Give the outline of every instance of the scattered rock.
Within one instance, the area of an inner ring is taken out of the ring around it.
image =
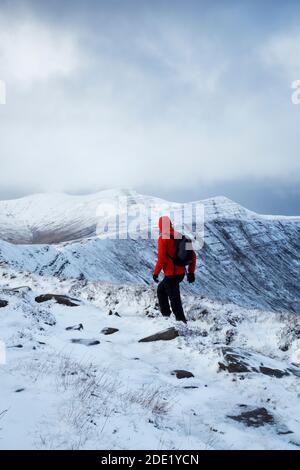
[[[118,317],[122,317],[121,316],[118,312],[113,312],[111,309],[109,312],[109,315],[113,315]]]
[[[281,428],[277,430],[277,434],[280,435],[284,435],[293,434],[294,432],[288,429],[282,428],[281,430]]]
[[[290,375],[288,371],[277,369],[273,369],[268,367],[262,366],[259,367],[260,372],[266,375],[272,376],[273,377],[282,378],[282,377]]]
[[[80,301],[76,299],[74,299],[64,295],[48,294],[42,294],[44,295],[36,296],[35,301],[39,303],[50,301],[50,300],[54,300],[59,304],[72,307],[78,306]],[[77,303],[74,302],[79,302]]]
[[[227,318],[228,323],[232,326],[235,327],[241,322],[241,319],[237,316],[232,316]]]
[[[172,373],[172,375],[177,375],[175,376],[179,379],[188,378],[194,377],[194,376],[191,372],[184,370],[174,370]]]
[[[145,310],[145,315],[149,318],[155,318],[159,315],[158,312],[148,311],[150,310]]]
[[[226,362],[224,363],[220,362],[218,363],[221,370],[226,370],[231,373],[242,373],[249,372],[253,371],[253,369],[245,360],[245,356],[242,356],[241,354],[230,348],[222,348],[222,352],[225,360]]]
[[[289,441],[289,443],[297,447],[300,447],[300,442],[294,441]]]
[[[199,332],[199,335],[203,337],[207,337],[208,335],[208,334],[207,330],[203,330]]]
[[[55,320],[50,322],[46,321],[45,320],[44,324],[50,326],[55,326],[56,325],[56,321]]]
[[[203,317],[207,316],[209,313],[207,309],[205,307],[200,313],[199,315]]]
[[[151,342],[163,340],[163,341],[167,341],[172,340],[178,337],[179,336],[179,332],[173,327],[172,327],[165,330],[159,332],[155,334],[144,338],[139,340],[139,342]]]
[[[246,411],[234,416],[227,416],[231,419],[240,422],[249,427],[259,427],[263,426],[267,424],[274,424],[274,417],[270,414],[266,408],[262,407],[258,408],[248,411]]]
[[[8,301],[4,300],[1,300],[0,298],[0,308],[3,308],[7,306],[8,305]]]
[[[83,325],[84,324],[80,323],[77,325],[71,326],[64,328],[68,331],[73,330],[80,331],[84,329],[83,326]]]
[[[101,329],[101,333],[105,335],[110,335],[115,333],[119,331],[117,328],[108,327]]]
[[[100,341],[91,339],[71,339],[71,342],[75,344],[81,344],[87,346],[91,346],[100,344]]]
[[[234,349],[234,348],[223,347],[221,350],[225,361],[218,363],[221,370],[227,371],[231,373],[241,373],[252,372],[261,373],[272,377],[281,378],[290,375],[290,373],[298,374],[298,368],[290,369],[278,369],[277,367],[273,367],[265,365],[265,362],[272,364],[272,359],[266,357],[259,354],[253,354],[242,350],[238,348]],[[300,367],[299,369],[299,376],[300,374]]]
[[[234,338],[235,334],[236,333],[232,330],[227,330],[226,335],[225,341],[226,345],[230,345],[232,342]]]
[[[290,368],[287,370],[292,373],[294,375],[298,377],[300,377],[300,369]]]

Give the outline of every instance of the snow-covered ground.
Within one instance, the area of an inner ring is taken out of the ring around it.
[[[300,449],[300,443],[300,268],[300,219],[258,215],[223,197],[205,200],[205,245],[199,252],[195,285],[189,286],[185,281],[182,287],[188,326],[179,325],[172,319],[162,318],[157,309],[156,294],[151,275],[156,256],[156,240],[117,240],[101,239],[96,236],[97,208],[121,197],[128,197],[131,207],[154,208],[154,224],[168,203],[160,199],[125,190],[104,192],[88,196],[38,195],[11,201],[0,201],[0,449]],[[165,330],[174,338],[169,340],[138,342],[144,338]],[[67,296],[58,298],[40,298],[44,293]],[[175,210],[180,205],[171,203]]]
[[[6,344],[6,364],[0,366],[1,385],[0,406],[0,449],[28,448],[77,449],[294,449],[300,448],[300,367],[300,322],[295,315],[247,309],[190,295],[185,296],[184,300],[189,321],[188,326],[178,326],[173,320],[160,317],[155,307],[155,293],[153,288],[142,285],[118,284],[72,280],[61,281],[55,278],[26,274],[18,274],[5,270],[6,287],[2,287],[0,298],[8,302],[8,306],[0,308],[1,338]],[[229,348],[236,353],[250,355],[249,363],[254,369],[263,366],[271,370],[288,374],[279,378],[259,371],[243,372],[229,372],[220,368],[219,363],[225,363],[222,348]],[[266,409],[274,421],[257,427],[248,426],[229,417],[260,408]],[[34,298],[45,293],[63,294],[79,300],[77,307],[61,305],[52,300],[38,304]],[[139,342],[140,339],[175,325],[181,336],[169,341]],[[195,377],[179,379],[171,373],[175,370],[190,371]],[[106,335],[100,332],[107,327],[119,329],[114,334]],[[67,330],[71,325],[80,328]]]

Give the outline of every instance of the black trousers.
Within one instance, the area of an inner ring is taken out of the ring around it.
[[[180,291],[180,283],[184,278],[184,274],[180,275],[166,276],[164,278],[158,285],[157,291],[160,310],[163,316],[171,316],[171,310],[172,309],[177,321],[181,321],[186,323],[186,319],[184,313],[181,300]],[[172,305],[170,310],[170,303]]]

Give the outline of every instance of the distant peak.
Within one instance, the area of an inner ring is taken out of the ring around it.
[[[209,202],[207,201],[215,202],[221,204],[231,204],[240,205],[231,199],[225,196],[219,195],[220,196],[215,196],[208,198],[204,199],[203,202]]]

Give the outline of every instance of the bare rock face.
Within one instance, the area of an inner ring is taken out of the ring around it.
[[[268,367],[262,366],[260,366],[259,371],[265,375],[268,375],[272,377],[280,378],[290,375],[288,371],[284,370],[276,369]]]
[[[0,298],[0,308],[3,308],[7,306],[8,305],[8,301],[4,300],[1,300]]]
[[[74,303],[76,302],[80,302],[76,299],[74,299],[64,295],[48,294],[42,294],[44,295],[37,296],[35,299],[36,302],[41,303],[46,302],[52,300],[54,300],[59,304],[67,306],[74,307],[79,305],[79,303]]]
[[[266,408],[262,407],[242,412],[239,415],[227,416],[231,419],[240,422],[249,427],[259,427],[263,426],[267,424],[274,424],[275,422],[273,415],[270,414]]]
[[[176,330],[177,329],[173,327],[159,332],[155,334],[144,338],[139,340],[139,342],[146,342],[163,341],[167,341],[172,340],[178,337],[180,333]]]
[[[172,373],[172,375],[176,375],[177,379],[191,378],[194,377],[193,373],[190,372],[185,370],[174,370]]]
[[[295,366],[293,368],[285,369],[280,369],[276,367],[272,367],[266,363],[270,362],[270,358],[260,355],[256,355],[252,353],[236,348],[223,347],[222,352],[224,360],[219,363],[219,369],[233,373],[241,373],[254,372],[263,374],[272,377],[281,378],[292,373],[296,376],[299,371],[300,374],[300,369]]]
[[[231,373],[242,373],[249,372],[253,371],[253,367],[250,366],[249,361],[247,361],[247,356],[245,352],[243,356],[243,354],[231,348],[222,348],[222,352],[225,362],[219,362],[219,366],[221,370],[226,370]]]
[[[115,333],[119,331],[117,328],[108,327],[101,329],[101,333],[105,335],[110,335]]]

